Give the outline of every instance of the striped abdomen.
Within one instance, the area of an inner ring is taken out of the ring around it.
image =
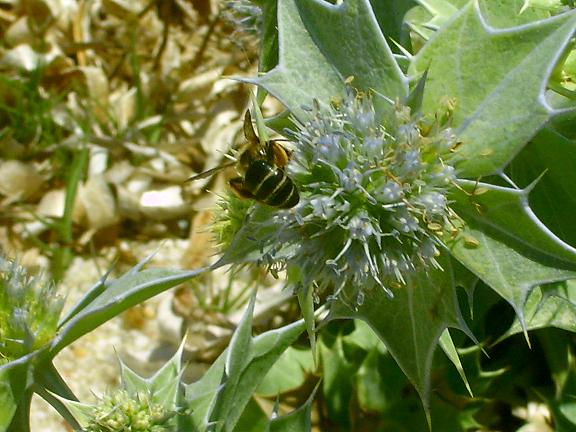
[[[246,172],[244,178],[244,189],[252,194],[256,200],[271,206],[281,208],[290,208],[296,205],[299,201],[299,196],[298,191],[292,181],[283,170],[270,164],[264,160],[256,160],[251,163]]]

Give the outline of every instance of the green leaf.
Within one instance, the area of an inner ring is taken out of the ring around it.
[[[313,99],[317,99],[320,103],[327,104],[335,97],[340,95],[347,77],[354,76],[354,86],[364,91],[373,90],[394,100],[398,97],[404,98],[408,91],[407,81],[399,67],[378,26],[368,0],[349,0],[337,6],[319,0],[279,0],[278,5],[279,49],[279,65],[262,77],[247,81],[263,87],[282,102],[296,117],[301,118],[306,115],[303,106],[311,106]],[[394,107],[380,97],[377,112],[382,115]],[[334,29],[338,29],[338,37],[335,37]]]
[[[43,355],[43,350],[37,350],[15,360],[0,366],[0,431],[15,432],[29,432],[30,405],[34,391],[38,391],[33,386],[39,387],[43,386],[36,381],[35,370],[38,359]]]
[[[306,287],[303,287],[298,291],[297,296],[301,312],[306,325],[307,332],[312,352],[315,357],[316,351],[316,326],[314,308],[314,300],[313,289],[310,285]]]
[[[317,386],[304,404],[294,411],[288,414],[272,419],[266,431],[267,432],[307,432],[311,431],[311,419],[312,407],[318,387]]]
[[[465,223],[454,240],[447,240],[452,255],[512,305],[521,323],[524,323],[523,306],[528,295],[534,286],[576,277],[576,250],[563,242],[555,236],[537,219],[528,206],[528,189],[518,190],[485,184],[461,181],[462,191],[454,191],[451,197],[452,207]]]
[[[50,348],[52,356],[56,355],[59,351],[83,335],[95,329],[100,325],[116,316],[133,305],[138,304],[164,291],[188,280],[207,270],[203,268],[189,271],[180,270],[148,269],[142,270],[137,266],[129,272],[117,279],[106,283],[103,290],[99,283],[95,288],[96,296],[91,296],[90,302],[80,300],[85,305],[83,309],[73,308],[76,312],[61,328],[59,333],[52,343]]]
[[[424,112],[434,112],[440,100],[446,97],[455,98],[457,106],[453,116],[456,132],[463,143],[458,153],[460,163],[458,167],[462,175],[473,177],[491,174],[502,169],[555,113],[544,98],[543,91],[555,65],[572,37],[576,23],[576,12],[567,13],[548,19],[505,30],[499,30],[489,27],[482,16],[477,1],[472,1],[464,8],[424,46],[414,59],[410,69],[410,76],[418,76],[428,69],[429,74],[424,101]]]
[[[573,398],[562,402],[554,402],[550,403],[556,428],[554,432],[571,432],[575,430],[576,426],[576,402]]]
[[[430,29],[439,28],[445,24],[452,16],[458,12],[458,6],[447,0],[418,0],[418,3],[433,17],[424,25]]]
[[[448,327],[458,328],[470,334],[461,316],[457,299],[452,264],[446,250],[438,258],[443,270],[432,268],[418,271],[408,279],[406,285],[394,290],[394,298],[390,299],[383,290],[372,290],[365,292],[365,301],[360,305],[348,305],[341,301],[335,302],[331,310],[331,318],[358,318],[368,323],[384,343],[400,367],[418,391],[426,411],[429,407],[429,399],[432,361],[435,348],[442,333]],[[348,298],[355,298],[352,294],[348,293]]]
[[[70,419],[69,413],[62,407],[62,401],[58,398],[65,398],[69,400],[78,400],[76,396],[68,386],[63,377],[62,377],[49,358],[35,365],[34,378],[34,382],[35,386],[34,391],[43,398],[67,420],[72,425],[74,425],[74,421]]]
[[[407,79],[400,69],[380,29],[368,0],[348,0],[337,5],[332,5],[327,2],[318,0],[295,0],[304,25],[321,52],[342,78],[354,77],[353,87],[367,92],[373,90],[378,94],[383,95],[394,101],[398,98],[402,100],[406,98],[408,91]],[[380,115],[387,114],[392,115],[394,106],[382,98],[376,97],[374,101],[376,112]]]
[[[574,390],[576,387],[576,358],[574,352],[574,342],[573,335],[562,331],[551,329],[538,332],[539,339],[542,343],[546,356],[548,367],[554,380],[556,391],[553,398],[547,397],[548,406],[551,408],[556,432],[567,432],[575,430],[576,424],[576,401],[574,397]]]
[[[120,360],[120,377],[121,381],[122,389],[126,390],[130,396],[134,398],[140,394],[148,394],[148,383],[146,378],[142,377],[132,370]]]
[[[267,72],[273,68],[278,64],[278,33],[277,29],[278,25],[277,20],[277,0],[272,0],[270,1],[264,1],[260,6],[262,10],[263,25],[261,39],[261,53],[259,61],[259,72]]]
[[[251,398],[245,408],[240,419],[238,421],[234,428],[234,432],[260,432],[264,431],[269,423],[269,415],[263,408],[255,398]]]
[[[385,376],[379,366],[382,362],[382,358],[378,350],[372,348],[368,353],[357,373],[357,383],[358,401],[363,410],[370,412],[384,412],[388,406],[389,402],[386,397],[385,393],[382,389],[390,387],[390,383],[386,381],[387,376]]]
[[[76,401],[66,399],[54,394],[54,397],[58,399],[66,408],[73,417],[80,427],[85,428],[89,426],[94,414],[94,406],[89,404],[83,403]]]
[[[66,314],[62,316],[58,324],[59,330],[67,322],[86,307],[103,292],[106,288],[106,281],[112,269],[110,269],[90,288],[88,290],[76,304],[72,306]]]
[[[279,65],[263,76],[252,79],[243,79],[244,81],[261,86],[277,98],[295,115],[299,118],[306,113],[302,110],[302,105],[310,106],[313,99],[326,102],[340,93],[343,86],[343,80],[328,62],[314,43],[303,24],[294,0],[279,0],[278,8]]]
[[[573,335],[567,332],[561,331],[553,329],[537,332],[537,337],[542,346],[547,362],[548,367],[555,386],[555,399],[559,400],[565,398],[569,399],[573,397],[573,390],[576,383],[576,358],[573,352]]]
[[[320,363],[322,366],[322,393],[325,401],[327,414],[330,419],[346,430],[351,429],[349,408],[350,409],[356,378],[355,376],[360,366],[360,362],[356,359],[352,358],[348,358],[344,350],[343,338],[339,336],[331,340],[324,333],[318,344]]]
[[[150,390],[154,401],[168,410],[174,410],[177,406],[179,395],[180,382],[182,374],[182,355],[185,343],[184,338],[176,352],[169,361],[160,368],[153,376],[148,379],[150,383]]]
[[[461,362],[457,351],[449,331],[447,328],[442,334],[439,340],[440,345],[442,349],[450,361],[453,363],[466,387],[467,390],[471,397],[473,397],[472,391]]]
[[[480,4],[483,14],[490,25],[499,28],[506,28],[524,24],[539,20],[545,19],[550,17],[550,13],[544,9],[534,8],[524,9],[525,0],[508,0],[504,1],[484,0],[480,0]]]
[[[206,431],[209,423],[209,417],[214,399],[221,388],[220,384],[223,376],[227,352],[225,350],[210,367],[206,373],[197,381],[185,386],[185,399],[192,412],[186,419],[178,418],[181,422],[185,420],[185,425],[189,428],[180,428],[183,430],[202,431]]]
[[[540,287],[533,290],[528,297],[524,306],[525,324],[527,330],[533,330],[542,328],[555,327],[576,333],[576,282],[571,281]],[[497,342],[523,331],[521,322],[517,319],[510,328]]]
[[[371,5],[375,16],[382,32],[387,38],[399,43],[410,51],[411,42],[409,32],[404,23],[404,18],[407,12],[418,3],[414,0],[370,0]],[[394,50],[395,44],[390,47]]]
[[[272,397],[299,388],[306,380],[307,374],[311,374],[314,370],[314,364],[311,350],[302,350],[289,347],[280,357],[268,372],[266,376],[257,388],[256,393],[261,396]]]
[[[527,187],[539,177],[542,176],[529,194],[530,206],[546,226],[565,241],[576,246],[576,225],[571,222],[576,212],[576,152],[576,142],[568,139],[550,128],[543,128],[512,162],[507,170],[512,180],[522,187]]]
[[[251,336],[252,309],[254,300],[253,299],[234,335],[230,345],[227,349],[216,361],[202,379],[186,387],[186,399],[192,411],[190,420],[198,430],[205,431],[211,423],[216,430],[232,431],[258,385],[288,346],[292,344],[305,329],[305,324],[302,320],[282,328],[264,333],[255,338]]]
[[[136,398],[143,394],[151,396],[153,402],[165,408],[168,412],[174,411],[177,407],[181,374],[182,370],[181,366],[182,354],[184,346],[184,339],[179,348],[169,361],[164,364],[151,378],[144,378],[138,375],[120,360],[121,371],[120,371],[122,387],[132,398]]]
[[[28,385],[28,381],[27,377],[30,363],[20,358],[19,360],[0,366],[0,432],[3,432],[8,430],[16,413],[18,406],[25,401],[24,396]]]

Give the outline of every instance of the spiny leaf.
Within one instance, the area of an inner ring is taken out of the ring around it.
[[[310,395],[306,402],[291,413],[272,419],[265,432],[307,432],[311,431],[311,418],[312,406],[318,387],[318,385]]]
[[[472,391],[461,362],[458,353],[448,329],[446,329],[442,334],[439,340],[440,345],[442,349],[445,353],[451,362],[453,363],[466,387],[467,390],[471,397],[473,397]]]
[[[331,5],[327,2],[318,0],[295,0],[305,27],[324,56],[343,78],[354,77],[353,86],[362,91],[374,90],[378,94],[383,95],[393,101],[398,98],[403,99],[407,96],[408,90],[407,80],[395,60],[392,53],[383,36],[368,0],[349,0],[337,5]],[[392,114],[393,106],[382,98],[373,98],[377,114]],[[336,28],[339,36],[334,37]]]
[[[370,2],[379,25],[383,33],[388,39],[396,42],[410,51],[410,43],[409,31],[405,25],[404,18],[407,12],[417,4],[415,0],[371,0]]]
[[[552,18],[505,30],[499,30],[489,27],[482,15],[476,1],[472,1],[457,14],[416,56],[410,70],[411,76],[417,76],[428,69],[429,74],[424,101],[424,111],[433,112],[437,107],[438,101],[445,97],[455,98],[457,105],[454,116],[456,131],[463,143],[459,152],[461,162],[458,166],[462,175],[473,177],[495,173],[502,169],[556,112],[544,99],[544,89],[554,67],[572,36],[576,22],[576,11],[556,16]]]
[[[576,146],[576,142],[565,137],[550,128],[543,128],[511,163],[507,171],[512,179],[521,187],[525,187],[531,184],[537,177],[542,176],[531,192],[529,198],[531,207],[541,220],[557,235],[571,244],[576,245],[576,225],[568,222],[573,219],[576,209]]]
[[[365,293],[365,301],[360,305],[351,305],[338,300],[331,309],[331,318],[358,318],[368,323],[381,339],[408,378],[416,388],[422,399],[425,409],[429,408],[430,381],[433,354],[442,333],[447,327],[458,328],[471,335],[461,316],[457,300],[451,260],[446,250],[438,258],[444,270],[431,268],[417,272],[408,280],[406,285],[394,290],[394,298],[390,299],[383,290],[371,290]]]
[[[28,385],[29,385],[27,377],[29,375],[30,363],[27,359],[22,358],[13,362],[0,366],[0,431],[4,432],[8,430],[19,406],[23,403]]]
[[[279,51],[279,65],[262,77],[247,81],[252,82],[263,87],[285,104],[288,109],[297,117],[305,115],[302,106],[311,106],[313,98],[326,105],[333,97],[341,95],[346,77],[354,76],[354,86],[365,91],[373,90],[393,100],[398,97],[405,98],[408,90],[407,81],[397,64],[379,28],[368,0],[349,0],[337,6],[322,1],[312,0],[279,0],[278,5]],[[391,112],[393,106],[381,98],[377,110],[381,115],[387,111]],[[338,29],[338,37],[334,37],[334,29]]]
[[[278,8],[279,65],[261,77],[252,79],[245,79],[245,81],[261,86],[277,98],[295,115],[299,117],[305,114],[301,105],[309,106],[314,98],[326,102],[339,93],[343,85],[343,80],[324,57],[308,33],[303,23],[294,0],[279,0]]]
[[[128,308],[192,278],[205,271],[205,268],[188,271],[181,270],[147,269],[140,271],[138,267],[128,273],[115,280],[99,283],[95,288],[95,295],[90,298],[90,302],[81,301],[85,306],[81,309],[75,308],[76,314],[63,324],[58,335],[53,341],[50,349],[53,355],[83,335],[91,331]]]
[[[186,399],[192,412],[188,420],[199,430],[206,430],[210,427],[217,431],[232,431],[255,390],[268,371],[282,354],[287,347],[292,344],[304,330],[305,326],[302,320],[277,330],[270,331],[253,338],[251,334],[252,311],[254,304],[254,298],[234,335],[229,347],[213,364],[206,374],[198,381],[186,387]]]
[[[542,328],[555,327],[576,333],[576,284],[573,280],[548,286],[543,286],[532,290],[526,301],[524,308],[524,314],[526,318],[526,330],[532,330]],[[517,319],[511,327],[497,342],[501,341],[508,337],[523,331],[520,321]]]
[[[511,304],[520,320],[524,324],[523,308],[526,298],[534,286],[546,283],[576,278],[576,250],[563,242],[555,236],[537,219],[528,206],[528,190],[516,190],[485,184],[464,181],[460,184],[468,191],[455,191],[451,198],[453,199],[452,207],[465,222],[458,235],[453,241],[448,240],[451,254]],[[484,194],[474,195],[476,188],[483,188]],[[475,244],[470,244],[469,238],[475,239]]]

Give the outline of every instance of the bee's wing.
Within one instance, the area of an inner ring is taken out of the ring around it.
[[[217,172],[222,170],[228,167],[232,166],[236,164],[236,161],[231,161],[221,165],[198,174],[187,179],[186,182],[189,182],[198,180],[209,177],[213,175]]]
[[[252,123],[251,115],[248,109],[245,114],[243,128],[245,137],[249,144],[254,145],[259,145],[260,141],[254,130]]]

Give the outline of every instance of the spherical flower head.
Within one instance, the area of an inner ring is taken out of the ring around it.
[[[58,295],[56,288],[52,282],[43,274],[36,276],[30,276],[26,270],[14,262],[9,262],[0,256],[0,364],[17,359],[38,349],[48,343],[56,333],[58,320],[64,303],[62,296]]]
[[[293,155],[286,171],[300,191],[300,203],[290,210],[271,210],[268,220],[255,225],[252,231],[271,233],[258,239],[265,263],[281,261],[297,279],[290,281],[297,285],[334,289],[332,296],[339,296],[345,286],[356,287],[356,304],[361,303],[366,289],[382,289],[392,297],[392,289],[404,285],[410,273],[422,268],[439,267],[436,257],[441,249],[440,233],[449,226],[452,216],[447,195],[455,180],[455,171],[451,163],[457,142],[449,126],[451,110],[443,106],[442,113],[431,118],[413,114],[409,107],[396,103],[393,118],[385,124],[375,110],[372,98],[348,87],[343,97],[327,108],[315,103],[304,121],[295,121],[298,129],[290,133],[294,141]]]
[[[89,424],[84,430],[87,432],[114,432],[118,431],[149,432],[165,432],[173,429],[169,423],[174,414],[168,412],[161,406],[151,401],[151,398],[144,395],[138,395],[132,398],[126,390],[118,390],[103,397],[98,404],[92,407],[92,414]]]

